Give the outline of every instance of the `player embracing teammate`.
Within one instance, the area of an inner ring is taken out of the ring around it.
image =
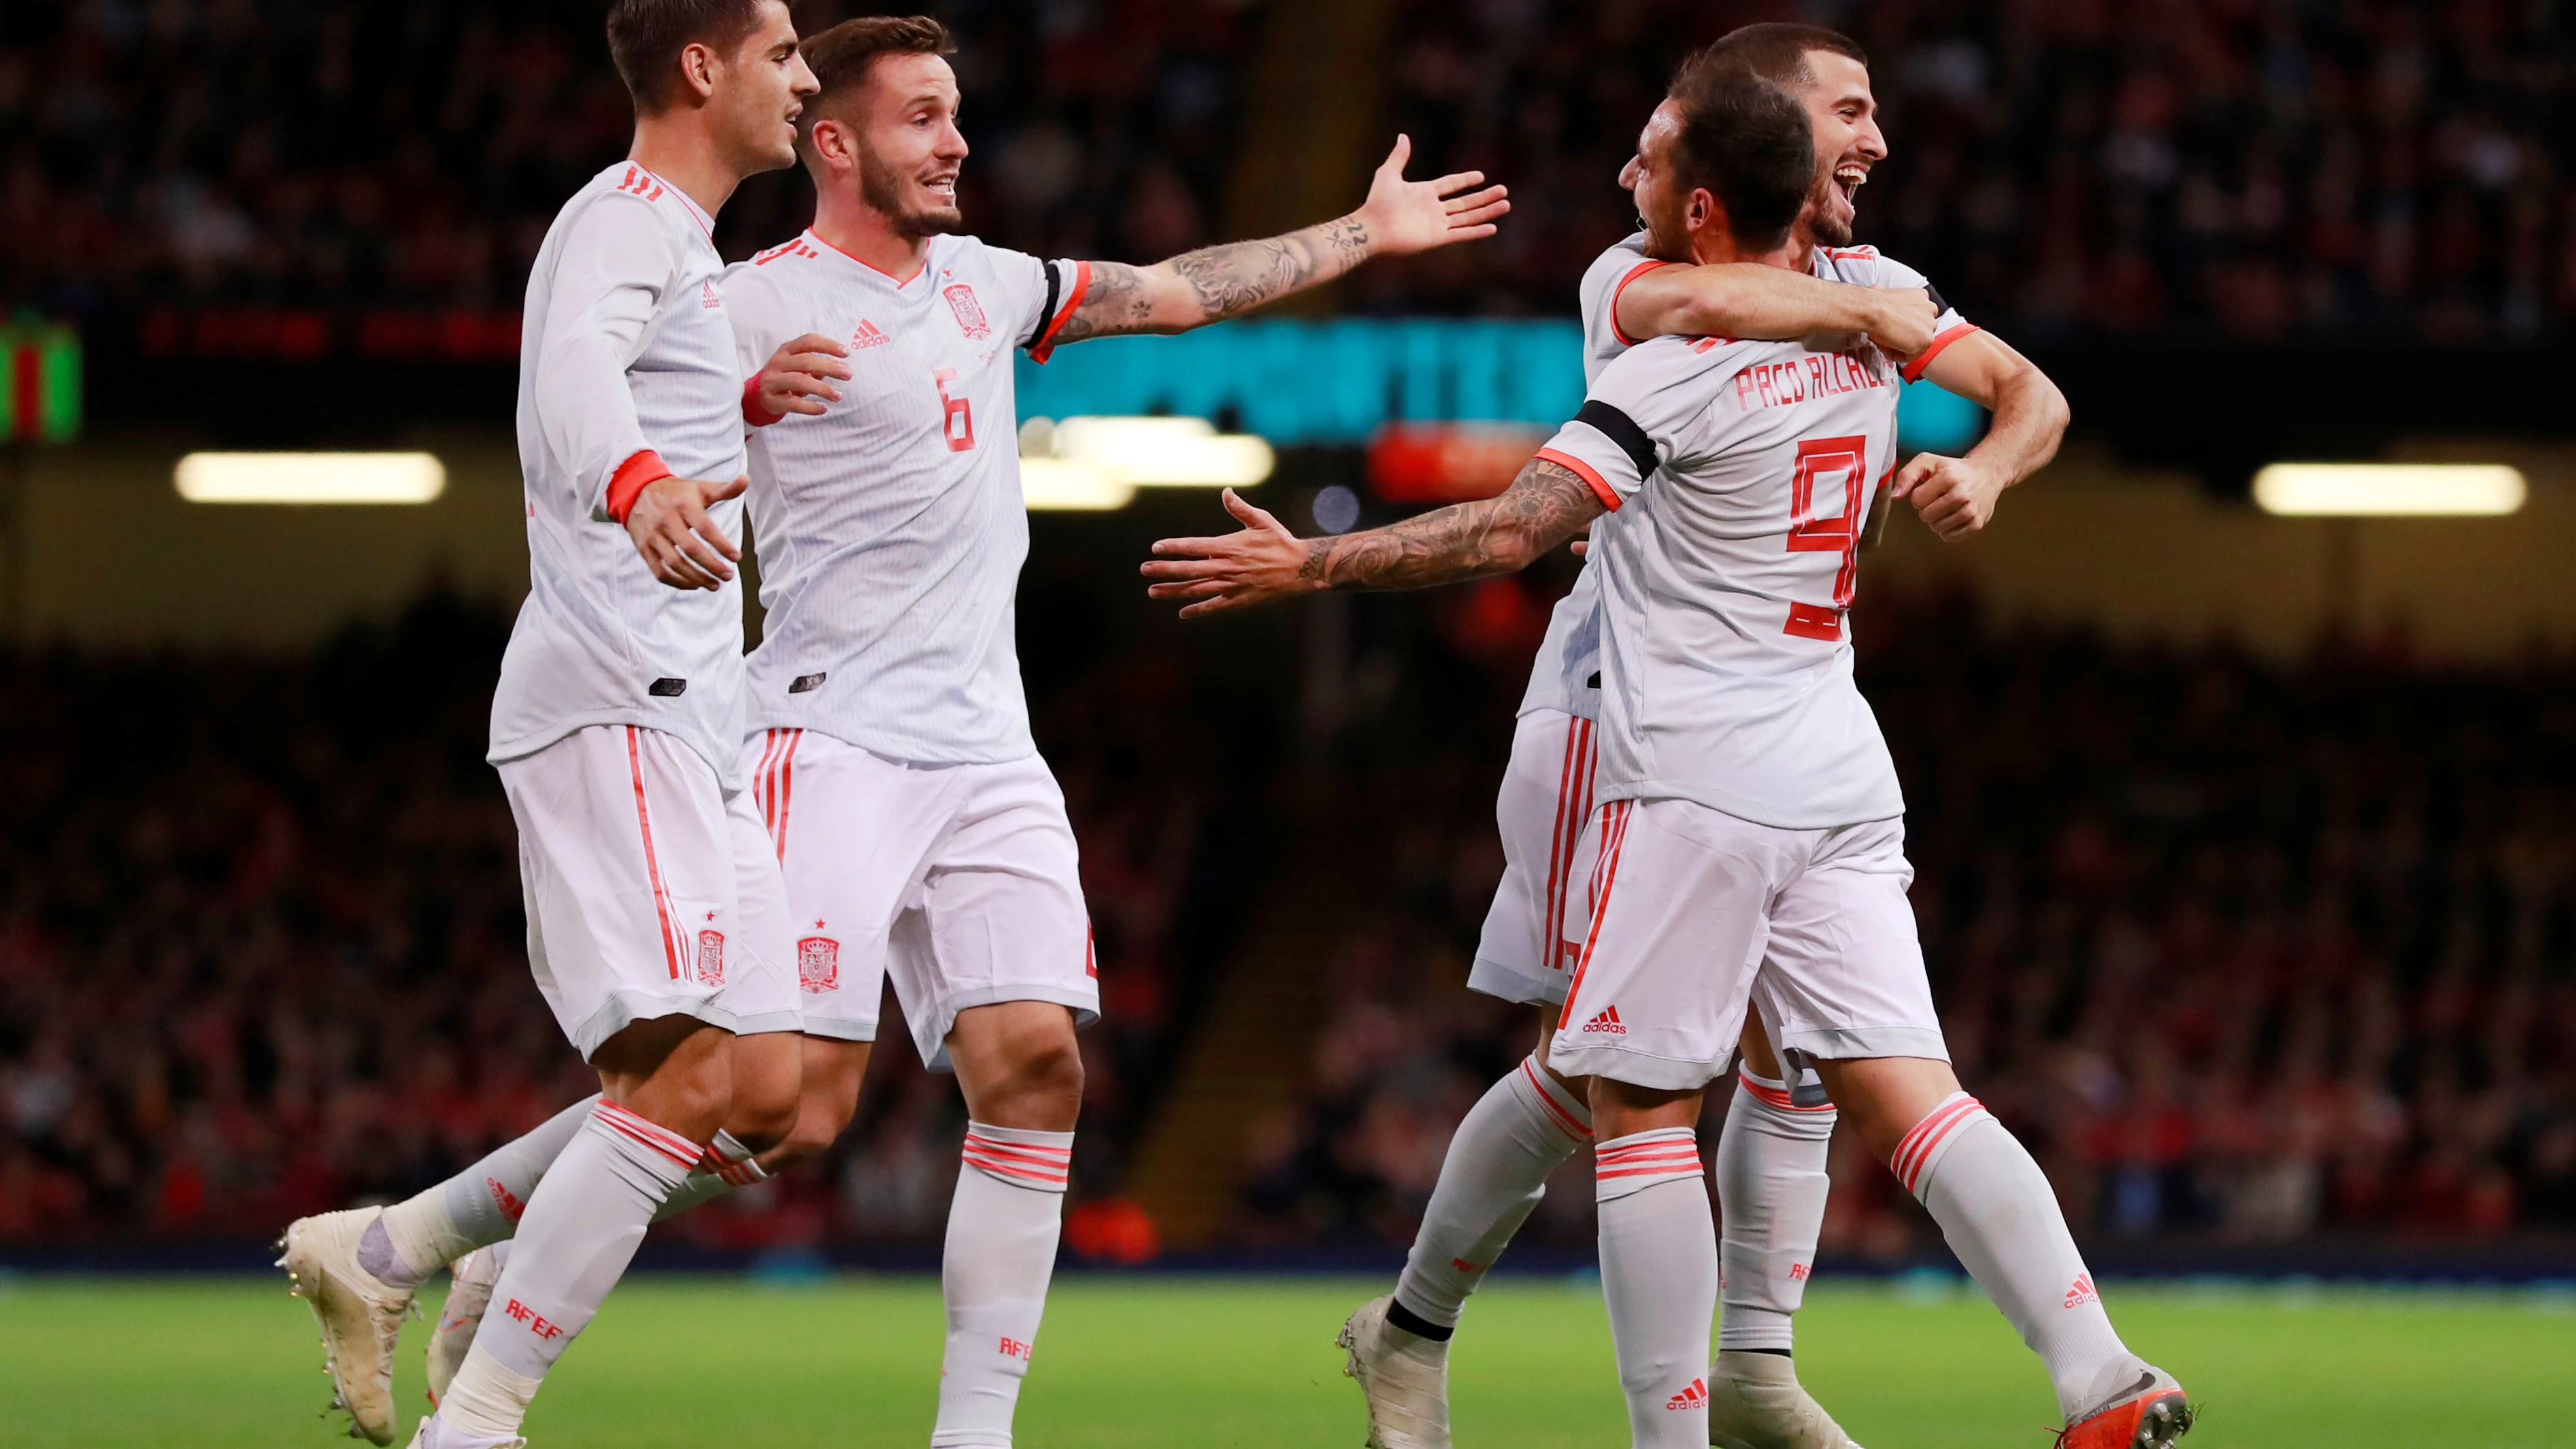
[[[798,44],[781,0],[617,0],[609,37],[639,110],[636,150],[567,205],[531,277],[520,411],[534,586],[504,663],[492,747],[521,830],[532,964],[569,1037],[601,1071],[604,1090],[412,1200],[299,1220],[283,1259],[321,1324],[338,1399],[363,1437],[390,1442],[392,1347],[418,1285],[454,1258],[456,1281],[428,1351],[432,1416],[414,1443],[456,1449],[511,1444],[539,1380],[629,1262],[647,1224],[823,1151],[851,1119],[890,978],[924,1061],[956,1070],[970,1112],[943,1265],[948,1327],[935,1447],[1005,1449],[1050,1282],[1083,1082],[1074,1029],[1098,1011],[1087,918],[1062,794],[1033,747],[1014,649],[1014,593],[1027,545],[1011,355],[1108,334],[1187,331],[1328,281],[1368,259],[1488,236],[1509,202],[1474,173],[1408,183],[1401,138],[1356,212],[1286,236],[1209,248],[1154,266],[1033,259],[960,235],[955,182],[966,155],[947,31],[928,17],[854,19]],[[817,183],[816,224],[801,237],[726,272],[707,237],[710,215],[741,177],[800,157]],[[745,666],[735,571],[745,486],[764,557],[765,640]]]
[[[2128,1351],[2112,1328],[2044,1174],[1951,1074],[1907,900],[1901,796],[1878,725],[1853,684],[1846,619],[1870,500],[1884,486],[1946,537],[1982,527],[2000,490],[2046,461],[2063,426],[2062,402],[2012,351],[1945,314],[1900,375],[1933,377],[1999,409],[1990,436],[1964,459],[1893,456],[1899,360],[1872,341],[1820,351],[1752,330],[1654,337],[1597,367],[1583,408],[1498,498],[1335,539],[1302,540],[1229,493],[1242,533],[1157,544],[1151,591],[1197,614],[1325,588],[1415,588],[1516,570],[1597,520],[1583,580],[1594,594],[1550,641],[1566,680],[1533,679],[1533,696],[1578,702],[1597,689],[1598,726],[1567,725],[1558,779],[1580,813],[1587,735],[1598,749],[1585,912],[1572,912],[1564,800],[1543,848],[1557,866],[1517,898],[1540,902],[1530,996],[1556,966],[1559,918],[1582,926],[1552,1039],[1469,1115],[1426,1217],[1425,1236],[1466,1247],[1442,1266],[1419,1243],[1395,1298],[1364,1307],[1344,1335],[1371,1400],[1372,1442],[1394,1449],[1447,1442],[1441,1346],[1467,1291],[1534,1202],[1549,1169],[1594,1135],[1603,1281],[1636,1445],[1710,1443],[1709,1329],[1721,1273],[1694,1128],[1702,1089],[1744,1048],[1768,1044],[1837,1107],[1941,1226],[1952,1248],[2045,1363],[2076,1449],[2151,1449],[2187,1432],[2195,1410],[2174,1379]],[[1792,222],[1840,238],[1875,138],[1860,51],[1832,33],[1762,27],[1787,46],[1730,38],[1686,63],[1623,176],[1646,224],[1643,257],[1705,273],[1739,262],[1881,283],[1921,280],[1862,249],[1811,259]],[[1748,1344],[1738,1359],[1784,1354],[1799,1234],[1812,1262],[1826,1133],[1793,1130],[1802,1101],[1782,1069],[1747,1081],[1727,1124],[1774,1136],[1772,1172],[1718,1174],[1727,1209],[1728,1329],[1743,1315],[1780,1345]],[[1847,1443],[1785,1375],[1785,1361],[1728,1442]],[[1588,331],[1646,337],[1656,319],[1623,306],[1622,285],[1704,286],[1608,256],[1585,285]],[[1776,288],[1737,295],[1734,316],[1795,294]],[[1582,671],[1588,622],[1597,619],[1597,674]]]

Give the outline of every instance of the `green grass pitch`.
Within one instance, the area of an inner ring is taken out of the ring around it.
[[[2568,1396],[2576,1353],[2576,1294],[2112,1286],[2107,1296],[2128,1340],[2177,1372],[2208,1407],[2189,1449],[2406,1443],[2457,1449],[2538,1449],[2576,1442]],[[550,1383],[528,1424],[534,1449],[647,1449],[714,1446],[916,1449],[927,1442],[937,1384],[941,1315],[935,1281],[849,1278],[802,1288],[761,1288],[737,1280],[645,1279],[623,1286]],[[1024,1399],[1017,1441],[1028,1449],[1195,1449],[1359,1445],[1362,1413],[1330,1341],[1346,1311],[1380,1285],[1320,1279],[1072,1279],[1057,1287]],[[34,1279],[0,1284],[0,1444],[328,1449],[335,1442],[315,1334],[280,1282]],[[1799,1365],[1808,1384],[1869,1449],[2044,1447],[2052,1408],[2038,1367],[1984,1301],[1959,1293],[1823,1285],[1801,1315]],[[1453,1393],[1461,1449],[1626,1445],[1598,1287],[1577,1281],[1503,1280],[1476,1298],[1455,1350]],[[397,1385],[406,1435],[421,1403],[418,1323],[406,1330]]]

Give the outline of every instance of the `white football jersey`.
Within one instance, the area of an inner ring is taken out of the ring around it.
[[[933,237],[921,272],[901,281],[840,251],[810,231],[724,274],[745,376],[784,343],[809,332],[844,340],[852,375],[823,415],[790,415],[757,430],[750,441],[751,507],[766,615],[763,641],[749,657],[749,728],[809,728],[891,759],[927,763],[998,763],[1035,754],[1015,652],[1015,591],[1029,539],[1019,472],[1013,350],[1026,345],[1038,358],[1089,285],[1088,263],[1047,263],[964,236]]]
[[[532,583],[504,656],[493,705],[489,758],[496,763],[528,755],[587,725],[628,724],[670,731],[699,752],[730,790],[737,787],[742,716],[742,603],[737,582],[713,591],[673,589],[654,578],[625,528],[605,513],[607,487],[623,465],[650,450],[676,475],[725,483],[743,473],[742,374],[717,278],[723,265],[709,235],[710,217],[687,196],[640,166],[622,161],[599,174],[563,207],[541,246],[526,289],[517,413]],[[738,538],[739,500],[709,510],[717,526]]]
[[[1519,710],[1521,714],[1546,709],[1598,718],[1599,582],[1587,561],[1567,595],[1554,607]],[[1615,314],[1617,298],[1628,282],[1667,263],[1646,257],[1646,234],[1640,230],[1608,248],[1586,269],[1579,292],[1585,349],[1583,363],[1588,387],[1613,359],[1637,343],[1619,330]],[[1812,273],[1822,279],[1869,286],[1931,288],[1923,275],[1866,247],[1831,249],[1819,247],[1812,250]],[[1909,381],[1917,377],[1936,353],[1974,329],[1932,291],[1939,314],[1933,346],[1904,366],[1903,375]]]
[[[1795,343],[1661,337],[1633,348],[1600,372],[1580,413],[1539,454],[1582,475],[1614,512],[1614,527],[1596,530],[1591,569],[1601,575],[1602,680],[1599,798],[1684,798],[1777,829],[1831,828],[1901,815],[1904,801],[1881,732],[1855,684],[1845,615],[1855,592],[1858,539],[1874,489],[1894,470],[1898,367],[1872,344],[1839,354],[1810,352]]]

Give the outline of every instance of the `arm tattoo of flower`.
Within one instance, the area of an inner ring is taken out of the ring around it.
[[[1519,570],[1605,511],[1596,494],[1578,475],[1558,464],[1534,459],[1522,469],[1509,489],[1494,499],[1442,508],[1380,529],[1314,540],[1299,575],[1337,589],[1388,590],[1421,588]]]
[[[1093,337],[1145,331],[1153,310],[1143,269],[1127,264],[1112,262],[1090,263],[1090,282],[1081,303],[1058,331],[1055,341],[1060,345]]]

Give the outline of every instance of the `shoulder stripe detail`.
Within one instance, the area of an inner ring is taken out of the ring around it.
[[[1655,445],[1645,432],[1626,413],[1610,403],[1597,399],[1588,399],[1577,412],[1575,420],[1596,428],[1625,452],[1638,471],[1641,482],[1655,473],[1658,466]]]
[[[1077,262],[1074,284],[1061,305],[1028,350],[1032,360],[1044,365],[1052,355],[1054,338],[1085,298],[1091,279],[1091,262],[1084,260]],[[1050,266],[1051,277],[1054,269]]]
[[[1943,351],[1958,340],[1981,330],[1977,325],[1963,322],[1937,335],[1923,353],[1901,367],[1901,375],[1907,383],[1919,380],[1932,361]]]
[[[1617,316],[1618,302],[1627,285],[1646,273],[1669,264],[1659,260],[1649,259],[1639,263],[1626,272],[1615,287],[1611,301],[1609,319],[1613,335],[1623,346],[1639,346],[1639,340],[1628,336],[1620,325]]]
[[[1551,448],[1542,448],[1534,457],[1572,471],[1586,483],[1608,511],[1616,512],[1622,504],[1619,496],[1593,467],[1578,458]]]

